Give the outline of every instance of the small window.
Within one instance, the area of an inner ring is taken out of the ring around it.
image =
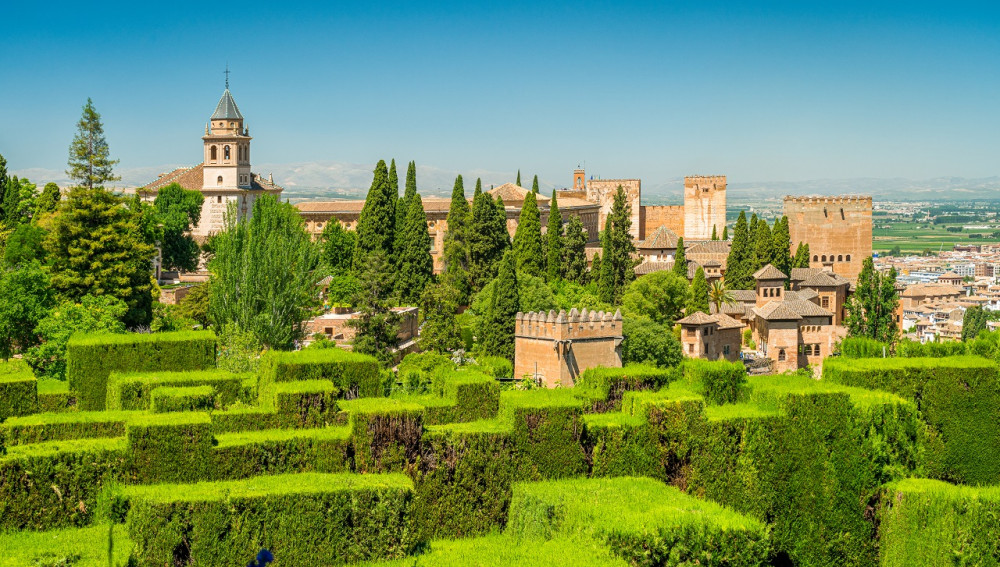
[[[224,147],[224,160],[230,160],[231,156],[230,147],[231,146],[227,145],[225,146]]]
[[[847,255],[846,256],[846,260],[847,262],[851,262],[851,255],[849,254]]]
[[[814,262],[818,262],[819,260],[819,259],[818,255],[814,255],[813,260]]]
[[[820,346],[821,345],[817,344],[813,346],[813,354],[817,356],[821,355],[820,354]]]
[[[828,308],[829,306],[829,297],[825,296],[821,298],[821,303],[823,308]]]
[[[220,186],[223,184],[223,178],[222,176],[218,176],[217,179],[217,185]],[[219,198],[221,203],[221,195]]]
[[[843,256],[842,255],[838,255],[837,257],[837,261],[840,262],[844,261],[843,260]]]
[[[222,203],[222,199],[221,195],[219,196],[217,196],[217,203]],[[219,177],[219,184],[221,184],[221,177]]]
[[[215,161],[217,161],[217,147],[213,145],[210,149],[210,160],[214,162]]]
[[[723,354],[725,355],[729,355],[730,353],[730,345],[727,344],[723,346]]]
[[[826,255],[823,255],[822,257],[822,261],[825,262],[826,262],[827,258]]]
[[[845,214],[843,208],[841,208],[840,211],[840,215],[843,221],[844,219],[845,221]]]
[[[333,332],[333,328],[331,327],[327,327],[324,329],[324,333],[329,336],[332,336]]]
[[[786,360],[786,356],[785,349],[779,349],[778,358],[778,362],[782,362]]]

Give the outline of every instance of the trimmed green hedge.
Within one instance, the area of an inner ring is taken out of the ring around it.
[[[193,482],[212,478],[212,454],[213,434],[211,418],[205,413],[184,413],[149,414],[134,418],[127,426],[127,437],[131,461],[132,477],[137,483],[178,482]]]
[[[75,393],[70,391],[68,382],[63,380],[47,379],[37,381],[38,411],[42,413],[75,411],[77,408],[77,398]]]
[[[373,357],[335,348],[328,349],[309,349],[291,352],[271,351],[264,357],[261,367],[261,388],[282,382],[313,380],[330,380],[337,387],[343,399],[384,396],[384,388],[382,383],[377,360]]]
[[[314,429],[280,429],[221,434],[216,436],[217,445],[213,448],[214,477],[219,480],[247,478],[255,476],[300,472],[346,472],[352,468],[351,429],[346,426]]]
[[[731,362],[723,360],[711,361],[699,359],[687,359],[682,365],[685,378],[694,390],[705,397],[707,403],[717,405],[735,403],[745,399],[748,394],[747,377],[746,368],[742,362]]]
[[[824,365],[823,379],[847,385],[888,391],[915,401],[926,422],[939,433],[942,447],[929,457],[928,472],[941,479],[970,484],[992,484],[1000,482],[1000,459],[995,458],[1000,451],[1000,374],[994,362],[973,356],[938,358],[866,359],[844,360],[828,359]]]
[[[604,542],[618,555],[633,565],[688,565],[742,567],[755,567],[767,564],[770,548],[767,528],[763,523],[732,511],[712,502],[693,498],[674,488],[650,478],[623,477],[611,479],[573,479],[534,483],[519,483],[515,485],[506,532],[517,539],[547,540],[562,536],[580,535],[592,537]]]
[[[412,552],[417,543],[411,525],[412,482],[402,474],[372,475],[306,473],[302,474],[256,477],[248,480],[176,485],[129,487],[124,494],[130,504],[126,522],[133,547],[131,557],[140,565],[201,565],[236,566],[246,564],[262,548],[268,548],[286,567],[330,565],[369,559],[404,557]]]
[[[202,386],[172,387],[161,387],[154,390],[151,395],[152,412],[159,413],[194,411],[207,411],[215,408],[216,404],[215,391],[212,386]]]
[[[37,383],[30,367],[23,360],[12,359],[5,362],[0,360],[0,422],[10,417],[26,415],[36,412],[38,408],[37,389]]]
[[[10,447],[5,456],[0,456],[0,530],[44,530],[62,527],[86,525],[91,522],[98,494],[105,483],[123,480],[127,465],[127,446],[123,439],[86,439],[82,440],[57,441]]]
[[[350,414],[352,438],[356,471],[363,473],[383,472],[403,470],[407,464],[414,463],[419,455],[421,438],[423,433],[423,406],[386,398],[363,398],[341,402],[342,408]]]
[[[504,391],[501,397],[501,419],[513,424],[512,434],[518,456],[519,477],[526,480],[560,478],[587,473],[586,455],[581,442],[583,427],[581,419],[583,412],[583,402],[574,396],[571,389],[560,389],[552,390],[543,389],[526,391]]]
[[[584,428],[583,442],[590,464],[590,472],[592,477],[633,476],[660,476],[656,448],[645,419],[617,412],[600,414],[587,414],[582,417]]]
[[[476,359],[476,364],[481,370],[485,374],[499,380],[508,380],[513,378],[513,364],[509,359],[498,356],[478,356]]]
[[[884,567],[906,567],[917,565],[932,567],[943,567],[957,565],[1000,565],[1000,487],[976,488],[951,485],[940,481],[921,479],[905,479],[887,486],[883,491],[878,512],[880,565]]]
[[[128,412],[69,412],[65,413],[47,413],[35,414],[17,418],[12,418],[0,426],[0,435],[8,446],[62,440],[121,437],[125,435],[126,422],[135,414]]]
[[[67,345],[67,375],[71,388],[78,392],[80,408],[86,410],[100,410],[106,408],[107,383],[110,372],[151,371],[180,371],[197,370],[215,367],[216,337],[211,331],[182,331],[145,334],[105,334],[77,335],[71,338]]]
[[[213,430],[218,434],[224,433],[257,431],[281,428],[288,426],[271,403],[266,407],[237,407],[222,411],[211,412],[211,417],[213,424]]]
[[[500,401],[500,384],[491,377],[473,370],[442,372],[434,377],[431,387],[432,395],[411,398],[426,407],[425,423],[430,424],[438,424],[464,422],[495,418],[498,414]]]
[[[581,375],[574,389],[577,395],[592,402],[591,411],[600,412],[620,410],[622,397],[626,391],[658,390],[681,377],[680,371],[675,368],[660,368],[646,364],[631,364],[620,368],[597,367],[585,370]]]
[[[128,539],[124,526],[95,525],[91,527],[54,530],[39,532],[32,531],[6,534],[0,534],[0,567],[23,567],[27,566],[50,567],[107,567],[111,564],[118,566],[126,565],[131,544]],[[111,557],[113,562],[109,563],[109,538],[112,534],[113,538]]]
[[[338,423],[338,390],[330,380],[304,380],[292,382],[282,382],[271,385],[266,391],[269,395],[270,402],[262,403],[264,408],[274,408],[281,424],[286,427],[321,427]]]
[[[236,374],[220,369],[175,372],[171,371],[151,371],[122,373],[114,372],[108,378],[107,410],[147,410],[152,408],[152,396],[157,389],[165,387],[178,387],[211,386],[216,394],[220,409],[228,406],[239,400],[248,401],[243,398],[243,382],[251,375],[243,374]]]
[[[363,567],[409,567],[422,566],[445,567],[491,567],[495,566],[546,567],[561,565],[576,567],[629,567],[627,562],[613,554],[609,547],[591,538],[566,537],[549,540],[520,540],[505,534],[492,534],[484,537],[452,540],[444,539],[430,542],[423,554],[404,559],[366,563]]]

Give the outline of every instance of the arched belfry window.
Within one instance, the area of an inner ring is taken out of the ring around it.
[[[217,179],[217,185],[220,186],[223,184],[223,178],[222,176],[218,176]]]
[[[231,156],[230,147],[231,146],[228,145],[224,146],[224,159],[226,160],[230,160]]]
[[[217,161],[217,147],[213,145],[210,149],[210,157],[211,161]]]

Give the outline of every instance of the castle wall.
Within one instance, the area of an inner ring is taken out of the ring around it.
[[[600,204],[599,223],[599,229],[604,230],[607,217],[611,211],[617,189],[620,185],[626,193],[626,200],[631,208],[631,222],[630,233],[634,239],[641,239],[641,179],[602,179],[598,180],[587,180],[586,185],[586,200]]]
[[[622,367],[620,347],[622,319],[620,313],[589,312],[573,309],[568,314],[564,311],[558,312],[518,313],[515,329],[515,351],[514,378],[534,377],[547,387],[573,386],[581,373],[587,369],[599,366]]]
[[[789,197],[784,198],[784,213],[789,219],[791,250],[793,254],[799,243],[808,243],[810,251],[810,267],[830,270],[848,279],[856,280],[861,270],[863,260],[872,254],[872,198],[865,196],[833,197]]]
[[[705,240],[710,240],[714,226],[720,238],[726,223],[726,186],[727,182],[725,176],[695,176],[685,177],[684,186],[684,230],[682,234],[686,241]]]
[[[684,206],[641,206],[641,223],[640,238],[645,239],[652,235],[657,229],[664,226],[679,236],[684,236],[685,220],[685,210]]]

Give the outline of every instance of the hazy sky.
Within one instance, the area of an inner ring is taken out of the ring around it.
[[[546,182],[570,184],[572,167],[585,162],[589,173],[609,177],[639,177],[653,183],[690,174],[727,174],[732,182],[859,177],[986,177],[1000,174],[1000,8],[960,3],[811,2],[569,3],[505,2],[440,4],[372,2],[344,3],[162,2],[114,5],[77,2],[5,2],[0,48],[0,151],[14,169],[63,168],[81,106],[89,95],[102,115],[111,150],[125,168],[197,163],[201,157],[200,135],[222,92],[226,63],[231,69],[230,87],[255,139],[252,157],[256,163],[331,162],[370,164],[383,157],[457,171],[481,170],[538,173]]]

